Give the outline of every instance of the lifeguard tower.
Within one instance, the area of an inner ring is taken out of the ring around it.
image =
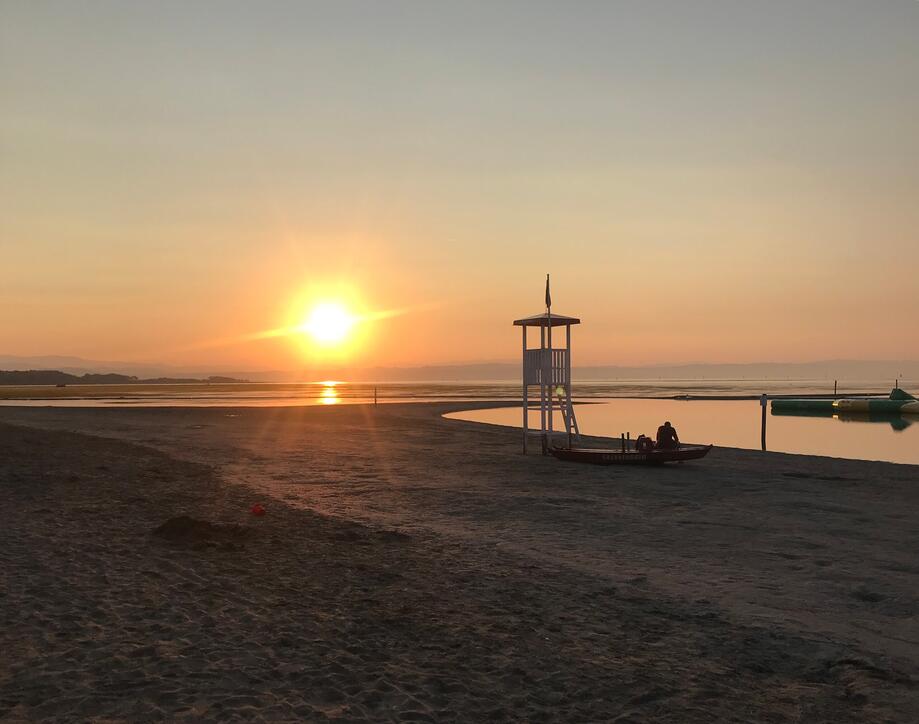
[[[548,274],[546,282],[546,312],[516,320],[512,324],[522,328],[522,376],[523,392],[522,405],[523,427],[523,453],[527,453],[530,434],[528,417],[529,407],[529,387],[539,386],[540,429],[539,433],[544,455],[552,446],[554,434],[553,423],[554,410],[558,409],[561,413],[569,448],[573,438],[579,441],[579,431],[571,397],[571,326],[581,323],[579,319],[552,313]],[[553,328],[564,327],[565,335],[565,348],[553,347]],[[528,330],[531,326],[539,329],[539,347],[528,348]]]

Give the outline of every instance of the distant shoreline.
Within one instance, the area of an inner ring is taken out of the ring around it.
[[[106,372],[147,379],[205,379],[213,376],[244,379],[260,382],[295,382],[331,379],[344,379],[365,383],[450,383],[512,382],[519,377],[520,361],[443,363],[411,366],[366,366],[277,369],[243,369],[203,364],[194,366],[100,360],[58,356],[20,356],[0,354],[0,369],[14,370],[59,371],[79,376],[88,373]],[[873,360],[827,359],[804,362],[688,363],[634,365],[596,364],[581,364],[579,354],[573,367],[573,379],[584,383],[619,382],[633,380],[679,380],[694,381],[725,380],[821,380],[832,386],[833,380],[848,381],[908,379],[919,380],[919,360],[901,359]]]
[[[8,406],[14,402],[32,403],[45,401],[60,404],[96,401],[129,404],[155,403],[159,406],[191,407],[197,404],[228,406],[282,406],[323,402],[327,404],[365,404],[377,398],[381,403],[424,401],[492,401],[496,403],[520,402],[520,382],[433,383],[417,382],[408,383],[312,382],[289,383],[228,381],[154,381],[136,380],[131,382],[58,384],[0,384],[0,403]],[[646,399],[692,401],[758,401],[764,392],[769,399],[826,399],[887,396],[889,390],[880,383],[873,391],[868,384],[856,390],[840,390],[834,395],[819,381],[762,381],[762,388],[736,380],[714,380],[709,384],[689,384],[685,381],[628,381],[574,384],[574,399],[579,404],[621,399]]]
[[[0,370],[0,386],[49,386],[64,387],[68,385],[117,385],[170,384],[229,384],[248,383],[248,380],[219,376],[211,376],[202,379],[194,378],[174,378],[166,377],[144,378],[114,373],[86,373],[80,376],[56,370]]]

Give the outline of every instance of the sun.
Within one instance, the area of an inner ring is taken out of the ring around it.
[[[311,311],[301,327],[303,331],[309,334],[317,344],[329,347],[339,345],[346,341],[353,327],[357,320],[342,303],[333,301],[318,303]]]

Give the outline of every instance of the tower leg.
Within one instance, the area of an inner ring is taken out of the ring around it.
[[[527,454],[528,450],[528,402],[527,385],[524,383],[523,390],[523,454]]]
[[[527,328],[524,324],[522,327],[522,346],[523,350],[522,369],[522,391],[523,439],[523,454],[527,455],[528,449],[528,387],[526,357],[527,345]]]

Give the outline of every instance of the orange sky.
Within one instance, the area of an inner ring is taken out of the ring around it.
[[[261,6],[163,3],[148,7],[93,2],[81,6],[4,2],[0,16],[0,353],[288,370],[314,360],[308,344],[284,338],[216,345],[212,343],[289,324],[299,300],[344,294],[365,311],[403,310],[402,314],[368,324],[342,359],[360,365],[410,365],[517,359],[519,338],[510,320],[541,311],[544,274],[551,271],[556,311],[582,316],[574,358],[581,364],[784,361],[838,358],[919,358],[919,239],[918,3],[833,2],[742,7],[735,3],[584,4],[576,14],[557,4],[518,3],[447,6],[400,2],[391,5],[272,3]]]

